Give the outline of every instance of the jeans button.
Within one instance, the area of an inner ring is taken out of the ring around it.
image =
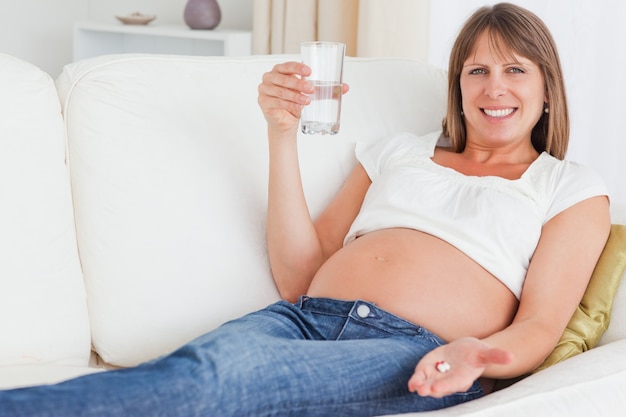
[[[368,317],[370,313],[370,309],[367,305],[363,304],[360,304],[357,308],[357,315],[362,318],[364,318]]]

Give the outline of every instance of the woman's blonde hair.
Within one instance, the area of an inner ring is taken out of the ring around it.
[[[457,152],[463,151],[466,143],[466,131],[462,113],[462,97],[460,85],[460,78],[464,63],[474,50],[476,42],[480,35],[487,31],[494,52],[503,57],[512,53],[525,57],[538,65],[544,77],[548,113],[543,113],[532,131],[531,138],[534,148],[539,152],[545,151],[559,159],[563,159],[567,150],[569,138],[569,114],[561,66],[557,48],[550,32],[541,19],[531,12],[521,7],[507,3],[500,3],[495,5],[480,8],[470,17],[462,28],[451,51],[448,73],[448,95],[447,114],[442,123],[444,135],[448,136]]]

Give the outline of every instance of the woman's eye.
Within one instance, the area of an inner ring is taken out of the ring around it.
[[[471,76],[472,75],[481,74],[485,74],[486,72],[485,70],[481,68],[477,68],[470,71]]]
[[[509,72],[516,73],[524,73],[524,70],[521,68],[515,67],[513,67],[509,69]]]

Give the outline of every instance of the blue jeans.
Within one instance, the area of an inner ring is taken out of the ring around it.
[[[450,406],[482,396],[480,385],[476,382],[469,391],[438,399],[420,396],[407,390],[407,382],[420,358],[429,351],[446,342],[427,330],[363,301],[349,302],[328,299],[302,297],[296,305],[281,301],[262,310],[230,322],[182,347],[170,355],[133,368],[85,376],[54,385],[20,389],[0,392],[0,417],[23,417],[168,416],[177,417],[200,416],[212,417],[243,416],[371,416],[437,409]]]

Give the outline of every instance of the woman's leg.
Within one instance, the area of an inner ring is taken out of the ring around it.
[[[440,399],[426,398],[407,392],[407,381],[420,357],[443,342],[428,331],[389,314],[368,303],[306,298],[296,305],[281,302],[261,311],[228,323],[184,346],[172,354],[132,369],[90,375],[56,385],[0,392],[0,416],[15,416],[65,417],[126,416],[221,416],[371,416],[440,408],[472,399],[481,395],[478,383],[467,393]]]

